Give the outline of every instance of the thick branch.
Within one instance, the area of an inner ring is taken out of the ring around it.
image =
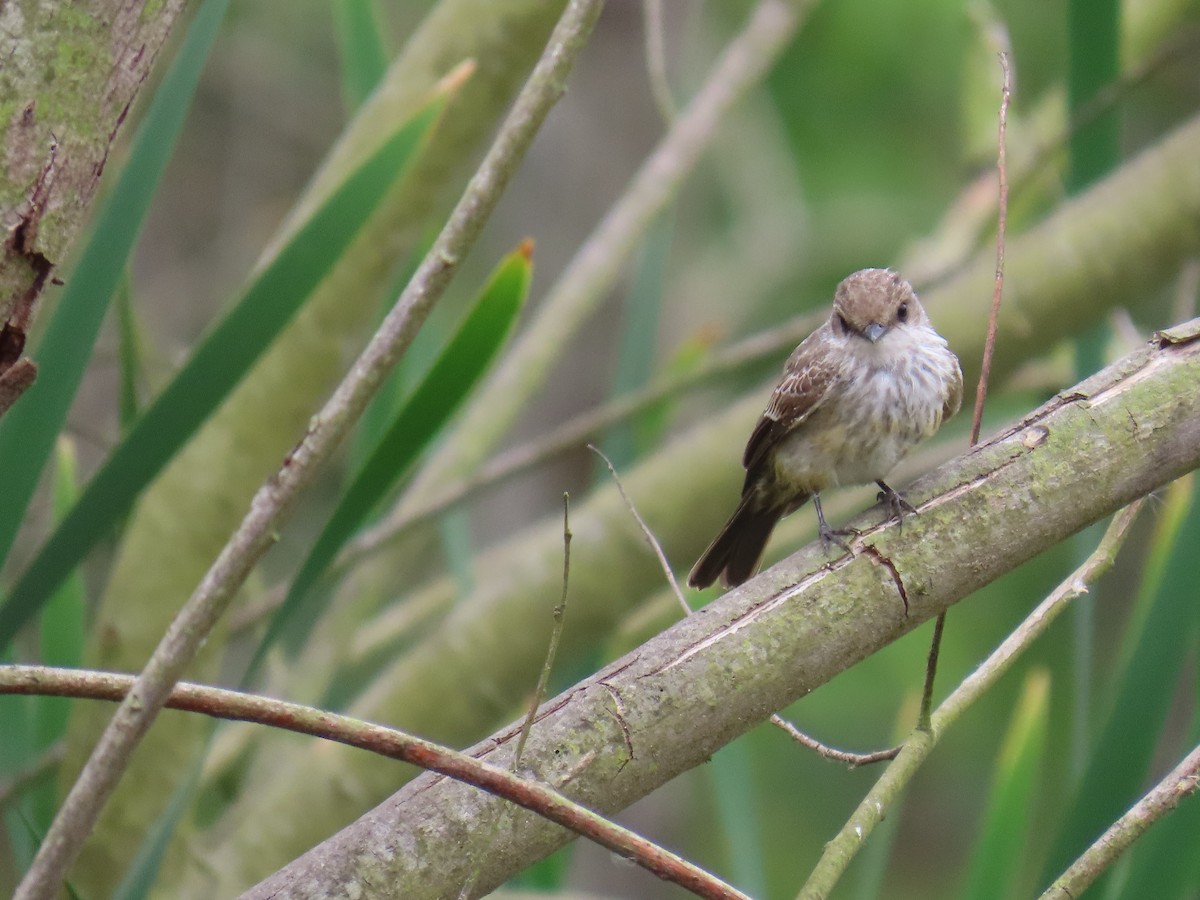
[[[0,178],[0,376],[20,358],[35,309],[54,269],[67,254],[87,215],[112,145],[185,0],[152,4],[135,0],[88,0],[84,1],[0,4]],[[17,377],[0,382],[0,414],[32,381],[32,365],[25,360]]]
[[[854,553],[829,561],[818,545],[810,546],[680,623],[543,707],[525,759],[544,781],[568,780],[571,797],[601,811],[617,811],[706,758],[756,723],[1063,538],[1200,464],[1200,320],[1194,320],[1051,401],[1015,427],[924,478],[908,493],[922,513],[899,528],[864,516]],[[522,814],[485,850],[472,842],[472,822],[492,820],[492,802],[441,778],[420,777],[367,815],[246,894],[247,898],[328,896],[370,871],[373,897],[395,896],[385,886],[420,876],[427,895],[449,895],[478,867],[481,891],[495,885],[565,842],[567,835]],[[511,757],[517,728],[510,727],[474,748],[473,754],[503,767]],[[898,592],[902,585],[911,609],[906,617]]]

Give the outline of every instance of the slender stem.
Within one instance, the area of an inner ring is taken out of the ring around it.
[[[804,733],[777,714],[771,717],[770,722],[785,732],[796,742],[825,758],[844,763],[852,768],[894,759],[899,755],[902,745],[883,750],[861,753],[841,750],[830,746]]]
[[[138,745],[183,673],[258,559],[272,546],[299,495],[330,456],[408,346],[477,237],[551,107],[564,92],[566,79],[600,12],[603,0],[571,0],[538,62],[486,156],[434,244],[384,322],[280,470],[261,487],[253,499],[250,510],[171,625],[107,727],[53,821],[35,859],[16,890],[16,900],[49,900],[56,894]]]
[[[1180,800],[1200,789],[1200,746],[1196,746],[1176,767],[1136,804],[1108,828],[1041,896],[1043,900],[1070,900],[1078,897],[1125,851],[1154,823],[1177,805]]]
[[[999,58],[1003,73],[1002,96],[999,114],[998,135],[998,222],[996,244],[996,263],[992,303],[989,316],[980,378],[977,387],[970,440],[972,448],[978,442],[996,341],[998,318],[1002,296],[1004,276],[1004,263],[1008,194],[1006,155],[1006,140],[1007,114],[1011,99],[1011,72],[1008,54],[1001,52]]]
[[[512,767],[514,772],[518,771],[528,737],[534,723],[537,711],[545,696],[563,630],[568,592],[570,565],[570,548],[573,535],[570,529],[569,515],[570,507],[570,494],[563,492],[563,565],[562,590],[559,602],[553,610],[553,626],[545,660],[518,740]]]
[[[562,796],[551,787],[521,778],[503,768],[391,728],[302,705],[251,694],[183,682],[172,686],[165,703],[167,707],[226,719],[256,723],[334,741],[434,771],[501,797],[543,816],[637,863],[665,880],[675,882],[704,897],[744,898],[739,892],[681,858]],[[0,694],[55,696],[115,701],[128,697],[136,683],[134,676],[84,670],[18,665],[0,665]]]
[[[1011,99],[1011,71],[1008,53],[1002,51],[998,55],[1002,71],[1002,87],[998,121],[998,215],[995,274],[992,301],[989,315],[980,377],[977,387],[969,446],[974,447],[978,441],[995,348],[1004,277],[1004,264],[1008,195],[1006,148],[1007,115]],[[927,727],[933,700],[934,683],[946,616],[944,612],[937,617],[928,658],[919,717],[920,727]]]
[[[1082,564],[1058,586],[942,704],[933,715],[927,729],[917,728],[835,838],[827,844],[825,850],[799,895],[806,900],[828,896],[865,840],[880,822],[947,729],[1007,671],[1016,658],[1040,636],[1073,599],[1087,592],[1087,586],[1110,568],[1129,528],[1144,501],[1139,498],[1116,515],[1096,548]]]

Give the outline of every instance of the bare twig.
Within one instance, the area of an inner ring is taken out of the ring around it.
[[[172,687],[165,703],[167,707],[231,720],[252,722],[342,743],[424,768],[472,785],[535,812],[640,864],[661,878],[682,885],[701,897],[744,898],[740,893],[682,859],[568,799],[546,785],[524,779],[500,767],[468,755],[386,727],[302,705],[246,693],[181,682]],[[5,665],[0,666],[0,694],[58,696],[115,701],[128,697],[137,680],[131,675],[37,666]]]
[[[479,168],[430,251],[371,341],[281,468],[255,495],[248,513],[171,625],[109,724],[62,805],[15,895],[18,900],[49,900],[56,892],[141,740],[170,695],[172,689],[259,558],[271,547],[299,495],[337,446],[406,349],[476,239],[550,108],[564,92],[566,79],[599,14],[603,0],[571,0],[556,27],[543,54]]]
[[[562,589],[559,602],[553,609],[553,625],[545,659],[518,738],[511,768],[514,773],[519,773],[526,744],[534,723],[538,709],[544,699],[563,629],[569,580],[571,531],[569,521],[570,494],[563,492],[563,568]],[[459,892],[460,900],[471,896],[481,870],[477,867],[474,872],[464,883]],[[495,830],[500,827],[500,819],[496,818],[490,825],[493,830],[493,842],[495,839]]]
[[[1004,276],[1004,261],[1008,195],[1006,152],[1007,115],[1011,99],[1011,72],[1009,56],[1005,51],[998,54],[1003,75],[1001,99],[998,120],[998,219],[996,243],[996,261],[993,294],[986,336],[980,376],[977,387],[969,446],[974,447],[978,441],[995,347]],[[934,683],[946,615],[942,613],[936,619],[929,653],[918,721],[921,727],[928,727],[930,712],[932,708]]]
[[[10,366],[0,373],[0,416],[4,415],[24,392],[30,388],[36,380],[37,372],[37,365],[27,357],[21,357]]]
[[[986,399],[991,366],[995,348],[998,318],[1001,303],[1004,277],[1004,262],[1008,193],[1006,157],[1006,138],[1007,114],[1011,99],[1011,72],[1008,54],[1002,52],[999,57],[1003,73],[1002,97],[999,114],[998,135],[998,222],[996,244],[996,263],[993,296],[988,323],[980,378],[977,387],[970,440],[970,447],[978,442],[984,405]]]
[[[518,740],[514,756],[513,768],[514,772],[518,771],[528,737],[536,716],[537,711],[544,699],[556,656],[563,628],[566,608],[570,566],[570,548],[572,537],[569,520],[570,502],[570,494],[563,492],[563,566],[562,591],[559,602],[553,609],[553,626],[545,660]]]
[[[944,733],[968,708],[1006,672],[1016,658],[1041,635],[1073,599],[1087,592],[1089,585],[1110,568],[1121,545],[1144,500],[1140,499],[1116,514],[1093,553],[1052,592],[940,706],[932,716],[927,728],[918,727],[904,744],[899,755],[887,768],[836,837],[830,841],[800,894],[799,898],[822,898],[828,895],[869,835],[880,822]]]
[[[804,733],[778,715],[773,715],[770,720],[773,725],[780,728],[791,737],[794,741],[828,759],[844,763],[852,768],[894,759],[901,751],[902,745],[883,750],[864,753],[840,750],[825,744]]]
[[[1177,806],[1181,799],[1200,790],[1200,746],[1196,746],[1178,765],[1135,805],[1115,822],[1057,878],[1041,896],[1043,900],[1071,900],[1078,897],[1125,851],[1155,822]]]
[[[645,539],[654,553],[675,596],[685,615],[690,615],[692,611],[684,596],[665,553],[657,539],[628,496],[613,464],[605,454],[595,445],[589,444],[587,448],[600,457],[609,470],[619,493],[627,508],[639,527]]]

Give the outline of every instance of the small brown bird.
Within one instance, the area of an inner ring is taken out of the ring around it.
[[[892,516],[916,510],[881,479],[919,442],[929,437],[960,408],[964,386],[958,359],[931,325],[910,284],[888,269],[862,269],[843,280],[836,289],[831,318],[792,351],[781,379],[746,445],[742,463],[747,472],[740,502],[730,519],[693,567],[688,580],[692,587],[705,588],[719,578],[727,587],[741,584],[757,571],[767,540],[779,520],[813,499],[822,540],[846,546],[826,522],[818,494],[830,486],[876,483]]]

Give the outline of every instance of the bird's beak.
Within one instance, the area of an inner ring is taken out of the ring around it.
[[[872,343],[876,343],[887,331],[887,327],[876,322],[871,322],[862,332],[865,337]]]

